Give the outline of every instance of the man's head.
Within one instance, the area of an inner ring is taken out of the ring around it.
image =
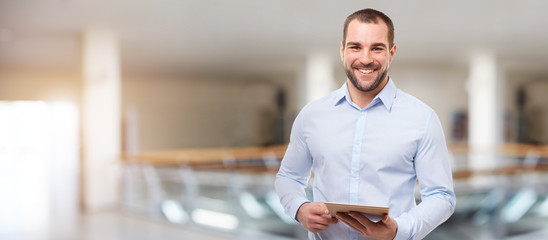
[[[368,9],[363,9],[355,12],[347,17],[344,23],[343,34],[343,44],[346,40],[346,35],[348,30],[348,26],[352,20],[357,20],[363,23],[373,23],[378,24],[379,20],[385,23],[388,28],[388,41],[390,45],[389,48],[391,48],[394,44],[394,26],[390,18],[383,13],[379,11],[373,9],[367,8]]]
[[[354,88],[362,92],[367,92],[375,95],[384,87],[388,80],[388,70],[396,50],[396,46],[393,42],[393,25],[390,19],[382,13],[372,9],[363,9],[352,14],[345,20],[344,37],[340,47],[341,59],[343,63],[348,80]]]

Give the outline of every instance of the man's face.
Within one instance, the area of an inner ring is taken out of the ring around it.
[[[350,82],[360,91],[367,92],[375,90],[382,82],[387,80],[387,72],[396,50],[395,45],[389,50],[388,33],[388,28],[384,22],[379,21],[378,24],[372,23],[363,23],[357,20],[352,20],[347,29],[346,42],[341,43],[341,58],[343,62],[346,74]]]

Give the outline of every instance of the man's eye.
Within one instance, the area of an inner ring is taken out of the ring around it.
[[[355,46],[351,46],[350,49],[361,49],[359,47]]]

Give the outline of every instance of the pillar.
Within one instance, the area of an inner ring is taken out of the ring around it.
[[[301,108],[309,102],[320,98],[328,94],[336,88],[334,78],[334,70],[330,56],[328,54],[316,53],[308,56],[305,63],[305,66],[299,78],[299,91],[298,95],[300,98],[298,99],[299,103],[299,109]]]
[[[468,83],[469,103],[469,137],[470,159],[469,165],[473,169],[478,169],[491,168],[497,166],[496,147],[502,142],[503,134],[503,109],[504,101],[502,101],[504,81],[503,80],[504,75],[500,65],[497,61],[495,54],[486,52],[473,55],[470,61],[470,74]]]
[[[120,62],[118,41],[114,32],[104,29],[89,29],[84,32],[83,39],[83,90],[82,115],[83,139],[82,145],[83,151],[83,190],[82,199],[85,210],[92,211],[99,210],[116,206],[118,199],[118,164],[121,146],[121,142],[120,85]]]

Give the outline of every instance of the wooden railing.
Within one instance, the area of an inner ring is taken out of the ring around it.
[[[465,179],[476,176],[490,176],[505,175],[503,176],[517,175],[535,172],[548,172],[548,162],[535,162],[532,164],[523,160],[526,158],[538,158],[537,160],[544,158],[548,158],[548,145],[535,145],[511,143],[507,143],[499,145],[491,152],[501,157],[522,158],[521,162],[514,162],[514,164],[507,165],[503,164],[493,168],[471,169],[469,168],[453,170],[453,177],[456,179]],[[456,155],[468,155],[470,151],[466,144],[458,144],[454,145],[450,145],[449,148],[452,153]]]
[[[134,154],[125,154],[121,157],[123,162],[128,162],[145,163],[157,165],[176,165],[183,164],[195,169],[222,170],[255,171],[277,171],[277,164],[269,161],[282,159],[288,146],[284,145],[261,147],[227,148],[182,149],[180,150],[154,151],[142,152]],[[534,166],[515,165],[509,166],[501,166],[496,168],[476,170],[472,169],[458,169],[453,172],[455,178],[467,178],[480,175],[511,175],[534,171],[548,172],[548,163],[540,162]],[[548,145],[537,145],[515,144],[508,143],[500,145],[494,151],[497,155],[509,157],[525,157],[532,154],[540,158],[548,158]],[[467,145],[450,145],[449,148],[451,152],[457,155],[466,155],[469,151]]]
[[[159,151],[144,152],[133,154],[124,154],[122,158],[123,162],[131,162],[146,163],[158,165],[174,165],[183,164],[196,169],[211,169],[209,170],[232,169],[257,171],[266,170],[277,170],[278,166],[276,162],[283,157],[288,145],[277,145],[279,146],[258,147],[226,148],[183,149],[179,150]]]

